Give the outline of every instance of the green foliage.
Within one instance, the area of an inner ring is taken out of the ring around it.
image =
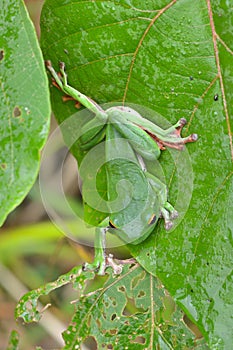
[[[6,217],[24,198],[29,191],[35,180],[39,167],[39,153],[46,139],[48,131],[50,112],[49,94],[43,61],[33,26],[29,18],[22,1],[18,0],[16,1],[3,1],[1,8],[1,24],[3,32],[0,38],[1,89],[0,97],[1,103],[1,126],[0,145],[1,149],[0,164],[0,225],[3,223]]]
[[[75,301],[76,311],[70,325],[63,335],[65,342],[64,349],[80,349],[83,342],[90,336],[94,337],[99,348],[108,349],[124,349],[127,344],[127,349],[154,349],[159,344],[162,349],[195,349],[200,347],[204,349],[204,344],[194,340],[194,335],[186,326],[183,321],[183,314],[181,310],[168,302],[171,299],[158,279],[149,274],[137,264],[130,266],[126,264],[121,275],[115,275],[109,274],[107,279],[103,277],[102,286],[97,290],[88,292],[86,288],[87,282],[94,278],[94,274],[82,272],[81,267],[78,267],[72,270],[65,275],[59,277],[57,281],[50,283],[26,294],[18,303],[16,313],[16,317],[22,317],[25,322],[38,321],[42,314],[37,309],[38,298],[67,283],[73,283],[75,288],[77,288],[81,294],[79,299]]]
[[[159,284],[158,280],[147,273],[137,264],[130,268],[126,266],[120,276],[110,276],[101,289],[80,298],[77,304],[77,309],[70,326],[64,334],[64,339],[66,344],[65,349],[79,349],[82,341],[89,335],[93,336],[96,340],[98,348],[109,349],[124,349],[127,345],[127,349],[154,349],[159,343],[162,348],[183,349],[190,349],[194,344],[194,335],[187,329],[182,320],[182,314],[180,310],[172,310],[170,320],[165,320],[163,316],[165,309],[163,302],[166,297],[164,288]],[[134,309],[133,313],[129,313],[127,305],[131,305]]]
[[[8,345],[6,350],[18,350],[19,339],[19,335],[17,331],[13,330],[10,335]]]
[[[75,289],[80,288],[78,289],[83,289],[85,281],[89,278],[93,277],[93,273],[82,273],[82,267],[78,267],[80,266],[74,268],[66,274],[62,275],[54,282],[49,283],[35,290],[30,291],[21,298],[17,305],[15,312],[15,318],[22,317],[26,323],[33,322],[38,322],[41,317],[41,312],[37,310],[38,298],[43,295],[48,295],[52,291],[62,286],[72,282]]]
[[[188,147],[192,165],[187,171],[179,153],[164,152],[161,158],[162,167],[169,186],[170,202],[175,205],[183,219],[171,233],[166,233],[161,223],[150,238],[139,246],[131,246],[130,250],[144,268],[155,276],[158,276],[180,306],[200,328],[212,349],[230,349],[232,341],[232,320],[231,316],[232,302],[232,241],[233,223],[232,208],[233,202],[232,161],[233,155],[231,126],[232,105],[232,70],[233,65],[231,41],[232,31],[231,19],[232,11],[229,2],[199,0],[195,1],[168,1],[162,0],[141,2],[135,1],[58,1],[48,0],[44,8],[42,19],[42,46],[45,58],[51,60],[54,65],[60,60],[66,62],[69,83],[98,102],[132,102],[148,107],[156,111],[173,123],[180,117],[186,117],[189,121],[185,134],[196,131],[199,135],[199,142]],[[60,92],[53,88],[52,95],[53,108],[59,123],[76,111],[72,102],[62,104]],[[192,178],[192,168],[194,178],[191,202],[187,210],[188,202],[187,181]]]

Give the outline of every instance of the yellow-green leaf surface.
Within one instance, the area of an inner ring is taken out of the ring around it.
[[[187,146],[192,167],[185,171],[185,164],[182,160],[182,155],[177,150],[173,159],[170,151],[164,151],[159,160],[165,175],[169,189],[169,200],[173,205],[179,199],[181,221],[171,233],[164,230],[162,219],[147,241],[139,245],[130,247],[132,253],[148,272],[158,276],[177,302],[202,331],[211,349],[231,349],[233,324],[232,315],[232,271],[233,195],[232,100],[233,49],[232,45],[233,23],[232,5],[228,1],[194,0],[156,0],[142,1],[132,0],[110,1],[58,1],[48,0],[43,10],[42,23],[42,45],[45,58],[51,60],[55,67],[58,61],[65,61],[70,84],[100,103],[109,102],[134,103],[151,108],[172,123],[184,116],[188,121],[188,126],[183,134],[198,133],[199,137],[197,142]],[[65,104],[61,102],[61,93],[54,89],[52,96],[54,109],[58,120],[62,121],[75,111],[72,101]],[[193,177],[192,200],[188,203],[190,192],[186,187],[186,182]]]
[[[0,224],[2,224],[7,216],[23,199],[30,189],[37,175],[39,166],[39,153],[44,143],[48,133],[50,110],[48,85],[41,53],[38,44],[35,31],[24,6],[23,1],[8,1],[4,0],[1,4],[1,13],[0,17],[1,29],[0,43],[1,95],[1,108],[0,145],[1,149],[0,160]]]

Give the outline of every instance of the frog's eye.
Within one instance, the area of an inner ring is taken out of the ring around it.
[[[112,228],[118,228],[112,223],[109,219],[109,226]]]
[[[152,214],[152,215],[148,222],[148,225],[151,225],[155,223],[157,219],[156,215],[154,214]]]

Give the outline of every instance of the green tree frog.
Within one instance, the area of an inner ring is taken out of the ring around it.
[[[60,63],[60,73],[56,73],[52,66],[50,61],[46,61],[46,66],[52,75],[54,84],[67,95],[71,97],[96,115],[84,125],[78,143],[81,150],[88,152],[97,145],[104,143],[103,151],[106,160],[99,175],[100,193],[102,188],[102,199],[108,203],[104,210],[99,210],[101,219],[96,223],[95,254],[94,263],[86,264],[84,268],[98,270],[98,274],[104,274],[110,260],[105,254],[105,235],[107,231],[116,234],[127,243],[137,244],[145,240],[153,230],[160,217],[164,218],[166,231],[172,228],[174,218],[179,214],[167,200],[168,195],[166,185],[147,171],[145,164],[146,160],[154,161],[159,157],[161,149],[169,147],[181,150],[186,143],[197,141],[197,134],[192,134],[185,138],[181,138],[181,130],[187,121],[182,117],[175,125],[165,130],[143,117],[135,110],[126,106],[115,106],[105,110],[91,99],[69,85],[67,79],[64,63]],[[82,190],[84,205],[87,211],[96,210],[88,202],[93,193],[89,194],[91,186],[88,176],[84,176]],[[90,161],[87,166],[92,172],[92,165]],[[91,219],[86,219],[92,224]]]

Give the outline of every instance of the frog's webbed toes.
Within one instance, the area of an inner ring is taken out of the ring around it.
[[[181,137],[181,132],[183,128],[187,123],[187,120],[184,118],[180,118],[178,122],[176,124],[169,128],[165,130],[165,133],[163,138],[159,139],[159,140],[163,146],[165,146],[176,149],[181,150],[183,149],[185,144],[188,143],[197,141],[199,135],[195,134],[190,134],[189,136],[185,137]]]
[[[175,130],[172,132],[171,132],[170,136],[175,137],[179,139],[180,139],[180,143],[183,144],[191,142],[193,142],[197,141],[198,137],[198,135],[196,134],[191,134],[187,137],[182,138],[181,133],[181,132],[183,128],[187,123],[187,120],[184,118],[180,118],[176,125],[174,125]]]
[[[170,230],[173,226],[173,221],[177,218],[179,214],[178,213],[174,208],[169,202],[167,202],[164,204],[164,208],[161,209],[161,215],[164,219],[165,223],[165,228],[166,230]]]
[[[84,263],[82,267],[82,270],[85,271],[92,271],[96,273],[101,276],[105,275],[106,271],[107,268],[111,267],[113,271],[114,274],[120,274],[122,271],[122,265],[117,263],[114,259],[112,254],[107,255],[109,256],[105,256],[104,260],[102,260],[102,261],[97,258],[96,257],[92,263]]]

